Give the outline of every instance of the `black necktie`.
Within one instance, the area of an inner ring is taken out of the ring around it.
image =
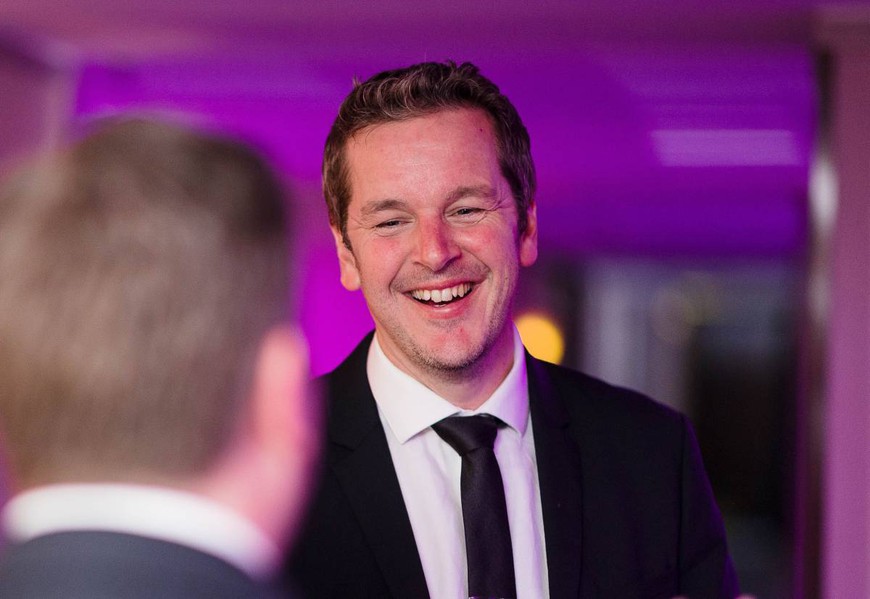
[[[468,568],[468,593],[470,598],[499,598],[516,599],[516,592],[511,540],[502,478],[493,450],[493,445],[499,427],[505,425],[497,418],[487,415],[476,415],[467,417],[450,417],[433,425],[433,429],[461,456],[462,464],[460,485]]]

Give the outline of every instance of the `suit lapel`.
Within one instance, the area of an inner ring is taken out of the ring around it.
[[[426,582],[413,533],[384,432],[378,416],[376,404],[371,392],[366,373],[366,358],[371,339],[370,334],[329,379],[329,391],[333,413],[330,418],[329,437],[335,451],[330,464],[356,516],[393,597],[428,597]]]
[[[551,599],[579,597],[581,561],[581,456],[569,433],[569,417],[558,391],[542,363],[527,354],[530,406],[534,437],[544,523],[550,595]]]

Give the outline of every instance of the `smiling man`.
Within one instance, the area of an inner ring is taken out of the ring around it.
[[[329,400],[327,463],[303,539],[291,559],[289,570],[311,597],[669,597],[732,597],[738,593],[721,523],[689,424],[682,416],[642,396],[529,357],[509,317],[521,269],[537,260],[535,178],[528,134],[511,102],[471,64],[426,63],[379,74],[356,86],[344,102],[325,145],[323,184],[345,288],[362,290],[376,328],[324,382]]]
[[[343,283],[350,290],[361,288],[376,324],[378,344],[390,362],[459,408],[477,409],[503,380],[513,361],[513,329],[508,324],[508,314],[518,278],[519,265],[530,266],[537,256],[534,206],[529,208],[524,231],[518,229],[517,207],[508,184],[500,171],[492,124],[484,111],[461,108],[440,111],[404,121],[383,124],[348,140],[346,151],[350,189],[354,190],[342,230],[335,230]]]

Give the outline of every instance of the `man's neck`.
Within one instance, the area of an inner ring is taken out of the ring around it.
[[[427,367],[417,364],[410,364],[392,355],[381,345],[385,355],[395,366],[458,408],[465,410],[474,410],[481,406],[499,386],[511,370],[514,362],[514,329],[509,325],[489,350],[472,364],[464,368],[447,370]]]

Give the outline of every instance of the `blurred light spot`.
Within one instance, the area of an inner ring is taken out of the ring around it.
[[[838,206],[838,189],[839,185],[835,169],[827,148],[823,146],[818,152],[812,165],[810,177],[810,199],[812,237],[815,248],[812,253],[812,261],[808,285],[808,296],[811,309],[811,317],[819,328],[826,326],[826,317],[829,311],[831,284],[827,267],[828,257],[825,248],[831,245],[830,239],[833,234]]]
[[[833,229],[837,208],[837,195],[838,183],[835,170],[828,151],[820,151],[812,165],[810,180],[810,206],[813,219],[812,224],[821,235],[826,237]]]
[[[692,167],[715,166],[791,166],[800,164],[800,154],[792,131],[780,129],[667,129],[652,131],[652,142],[660,162],[666,166],[685,166]]]
[[[524,345],[533,356],[539,359],[556,364],[560,364],[564,356],[565,345],[564,336],[556,323],[548,316],[538,313],[525,313],[516,318],[515,322]]]
[[[670,288],[664,288],[655,293],[652,304],[650,316],[652,328],[657,337],[667,344],[678,347],[685,346],[689,341],[693,327],[697,325],[701,318],[699,307],[688,297],[678,289]]]
[[[698,326],[716,321],[721,318],[723,310],[720,299],[724,292],[716,278],[709,273],[701,271],[690,271],[684,274],[681,285],[684,294],[690,298],[690,302],[694,305],[692,312],[694,320],[688,324]]]

